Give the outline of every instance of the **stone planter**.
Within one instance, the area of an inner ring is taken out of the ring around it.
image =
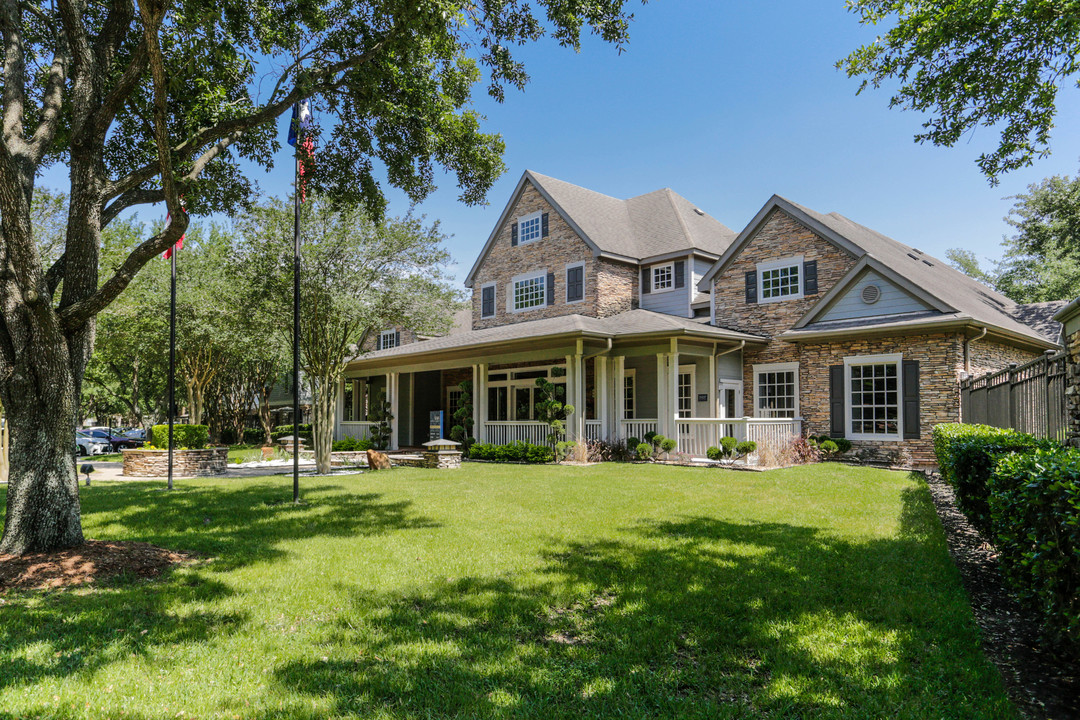
[[[194,450],[188,449],[173,451],[173,477],[189,477],[222,475],[226,473],[228,447],[219,447]],[[168,473],[168,450],[156,449],[123,449],[123,475],[129,477],[166,477]]]

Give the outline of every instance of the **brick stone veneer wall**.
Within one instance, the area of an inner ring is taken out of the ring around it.
[[[228,447],[194,450],[173,450],[173,468],[174,476],[181,477],[211,476],[224,474],[226,470]],[[168,450],[131,449],[123,451],[123,475],[131,477],[164,477],[168,475]]]
[[[999,343],[982,340],[974,340],[969,343],[970,374],[975,376],[999,370],[1006,367],[1011,363],[1024,364],[1040,356],[1039,351],[1025,350]]]

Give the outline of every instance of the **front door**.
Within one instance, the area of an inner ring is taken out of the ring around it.
[[[730,380],[720,379],[718,389],[719,417],[725,419],[743,418],[743,382],[739,380]],[[723,431],[726,436],[740,437],[740,427],[733,425],[725,425]]]

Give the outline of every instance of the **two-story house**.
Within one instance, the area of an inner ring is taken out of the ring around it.
[[[371,428],[363,413],[364,398],[383,393],[394,410],[393,446],[418,445],[428,439],[428,415],[435,409],[451,414],[461,405],[461,381],[473,381],[473,434],[483,442],[543,441],[547,428],[535,419],[536,377],[564,385],[566,400],[576,408],[567,425],[570,438],[641,438],[651,430],[677,440],[682,451],[699,456],[726,435],[780,445],[793,435],[812,433],[850,438],[864,458],[920,463],[932,461],[931,425],[959,419],[960,375],[998,368],[1058,347],[1053,324],[1046,321],[1059,304],[1020,306],[938,260],[833,213],[825,216],[774,195],[738,235],[690,202],[666,188],[624,201],[526,170],[465,281],[472,292],[471,323],[446,336],[414,342],[393,341],[348,363],[336,435],[363,436]]]

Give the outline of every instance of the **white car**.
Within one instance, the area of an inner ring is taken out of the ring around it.
[[[111,453],[111,448],[110,443],[102,439],[97,438],[81,432],[76,432],[76,440],[77,454],[80,456],[89,455],[91,456]]]

